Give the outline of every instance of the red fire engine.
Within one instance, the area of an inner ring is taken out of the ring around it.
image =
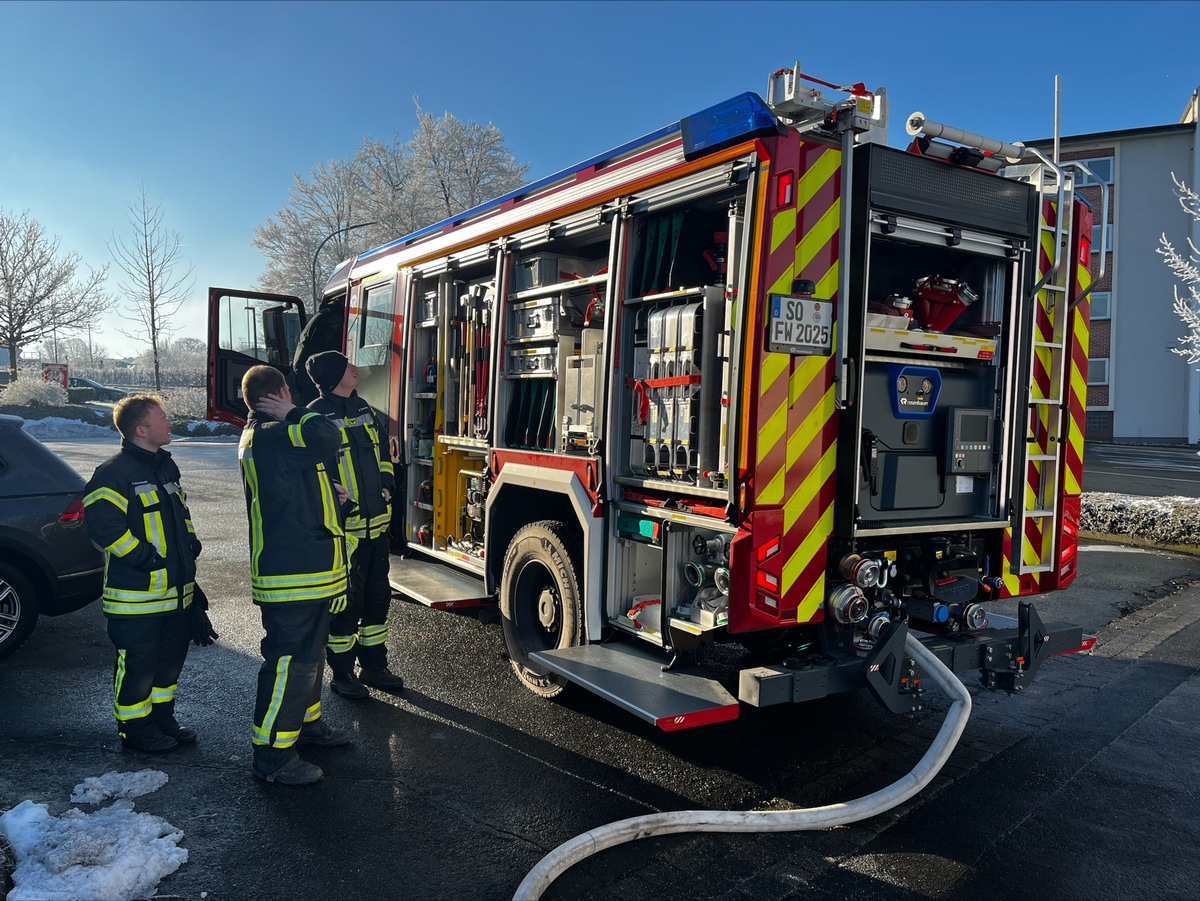
[[[1085,648],[1079,627],[1043,623],[1027,597],[1068,586],[1075,575],[1089,320],[1091,210],[1072,190],[1072,172],[1041,154],[912,117],[908,150],[885,147],[885,95],[857,85],[825,92],[797,66],[771,75],[767,99],[745,93],[541,181],[349,260],[328,280],[322,301],[346,309],[342,348],[361,371],[360,394],[388,417],[401,490],[394,499],[392,585],[407,598],[438,608],[496,607],[514,672],[530,690],[552,698],[573,682],[670,731],[735,718],[741,705],[782,705],[866,686],[894,711],[915,709],[921,676],[903,650],[910,630],[956,672],[975,670],[989,688],[1019,691],[1047,656]],[[211,288],[210,418],[242,421],[239,380],[249,366],[265,362],[287,370],[305,316],[298,298]]]

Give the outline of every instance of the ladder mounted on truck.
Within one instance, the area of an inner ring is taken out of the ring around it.
[[[1073,256],[1066,242],[1073,232],[1074,186],[1072,178],[1055,162],[1036,149],[991,138],[926,119],[922,112],[911,114],[905,128],[911,136],[939,137],[983,152],[994,170],[1002,160],[1014,165],[1005,166],[1005,176],[1030,183],[1038,192],[1040,203],[1037,237],[1037,280],[1031,292],[1035,301],[1025,353],[1029,354],[1031,379],[1025,411],[1026,421],[1014,471],[1014,483],[1024,482],[1023,490],[1014,489],[1014,543],[1021,543],[1013,563],[1014,576],[1054,571],[1057,566],[1062,474],[1068,426],[1067,402],[1070,343],[1070,313],[1079,299],[1070,297]]]

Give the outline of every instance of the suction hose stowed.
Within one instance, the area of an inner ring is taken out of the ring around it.
[[[883,813],[903,803],[925,788],[948,760],[964,730],[971,711],[971,697],[965,685],[910,633],[906,637],[905,650],[953,700],[944,722],[930,747],[910,772],[889,786],[864,797],[844,803],[814,808],[764,812],[742,811],[683,811],[656,813],[613,822],[572,838],[549,853],[529,872],[516,891],[513,901],[537,901],[556,878],[576,863],[602,850],[640,838],[686,832],[782,832],[824,829],[860,821]]]

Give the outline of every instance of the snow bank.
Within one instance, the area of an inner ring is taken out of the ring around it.
[[[188,851],[180,846],[185,834],[160,817],[135,811],[133,802],[125,799],[152,791],[166,783],[168,777],[157,770],[132,773],[111,773],[88,779],[76,786],[72,801],[94,803],[117,797],[111,805],[87,814],[73,807],[58,817],[50,816],[47,805],[26,800],[0,816],[0,832],[10,845],[17,863],[7,901],[75,901],[79,899],[138,899],[154,897],[159,880],[176,871],[188,858]]]
[[[50,440],[74,438],[89,438],[112,439],[116,437],[116,432],[111,426],[94,424],[76,420],[57,417],[47,417],[39,420],[26,420],[24,427],[26,432],[41,440]]]
[[[1092,492],[1083,494],[1080,526],[1083,530],[1110,535],[1125,535],[1163,544],[1196,546],[1200,548],[1200,499],[1183,497],[1147,498],[1117,494]]]

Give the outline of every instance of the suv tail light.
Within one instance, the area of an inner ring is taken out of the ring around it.
[[[67,507],[59,517],[59,522],[75,522],[84,520],[84,505],[81,497],[76,494],[71,500]]]

